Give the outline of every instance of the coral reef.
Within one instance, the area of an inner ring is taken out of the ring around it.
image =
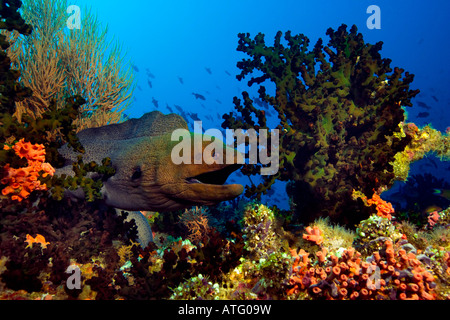
[[[34,191],[41,191],[49,189],[55,198],[61,199],[65,189],[75,189],[82,187],[89,201],[97,197],[102,186],[102,181],[94,181],[86,176],[88,172],[98,172],[110,177],[114,172],[108,159],[104,159],[101,165],[95,163],[83,164],[81,158],[73,165],[75,177],[57,176],[53,175],[54,169],[65,164],[58,150],[64,143],[77,152],[83,153],[84,149],[77,138],[75,122],[81,112],[80,108],[86,101],[79,96],[63,97],[57,103],[55,99],[49,100],[47,106],[37,114],[33,114],[31,108],[22,113],[20,122],[15,115],[17,104],[25,98],[25,89],[18,91],[21,86],[18,80],[23,78],[20,71],[11,69],[11,59],[2,50],[4,62],[8,67],[5,71],[5,81],[14,82],[9,84],[5,83],[3,88],[10,88],[9,92],[2,95],[3,99],[0,115],[0,142],[3,146],[0,150],[0,177],[2,194],[14,201],[21,201],[26,198]],[[30,35],[29,26],[24,24],[19,30],[26,31],[25,36]],[[1,34],[1,41],[6,44],[1,47],[6,51],[9,47],[5,37]],[[40,152],[37,158],[33,158],[32,152]],[[9,31],[13,31],[12,26],[7,26]],[[7,206],[4,200],[2,206]],[[16,7],[11,5],[11,10]]]
[[[205,238],[205,241],[208,241],[207,236],[209,232],[210,227],[208,222],[209,218],[207,212],[201,207],[196,207],[189,210],[185,208],[185,212],[180,216],[180,222],[188,229],[189,233],[188,239],[194,243],[198,243]]]
[[[43,145],[39,144],[32,144],[21,139],[12,147],[5,145],[4,150],[14,149],[15,153],[21,158],[25,158],[28,162],[28,166],[17,169],[11,168],[8,163],[3,169],[5,172],[5,176],[1,179],[0,183],[7,186],[1,190],[4,196],[9,195],[13,201],[14,200],[21,201],[29,196],[30,193],[35,190],[47,190],[47,186],[45,184],[41,184],[38,178],[41,171],[44,172],[40,175],[44,178],[49,175],[53,176],[55,169],[50,164],[45,162],[45,150]]]
[[[300,290],[307,290],[312,298],[319,299],[346,299],[357,300],[361,299],[392,300],[432,300],[436,298],[434,277],[421,262],[414,253],[401,248],[395,249],[392,242],[386,240],[382,252],[376,251],[364,261],[361,258],[361,254],[353,248],[346,249],[341,256],[330,255],[329,259],[322,258],[318,255],[317,261],[311,259],[307,253],[301,250],[297,253],[294,249],[292,253],[295,260],[293,266],[293,273],[290,279],[290,287],[287,294],[298,294]]]
[[[11,45],[4,34],[0,34],[0,45],[2,49],[0,52],[0,70],[2,74],[0,93],[1,93],[0,106],[0,113],[15,111],[15,102],[22,100],[31,94],[30,90],[16,83],[21,74],[20,71],[14,70],[11,69],[11,61],[6,52]],[[30,35],[32,31],[31,25],[27,25],[18,11],[22,5],[21,1],[2,0],[0,10],[0,15],[2,19],[0,23],[0,29],[11,31],[16,30],[17,34]]]
[[[411,163],[433,153],[442,161],[450,161],[450,131],[444,134],[428,125],[420,129],[413,123],[400,123],[401,132],[397,134],[401,137],[406,137],[407,135],[411,139],[403,151],[398,152],[394,157],[394,161],[390,162],[393,167],[396,180],[407,180]]]
[[[136,222],[128,218],[128,214],[106,206],[99,198],[103,180],[93,180],[90,173],[99,173],[106,179],[116,173],[110,159],[106,158],[100,163],[85,161],[86,153],[76,134],[85,99],[77,96],[51,101],[43,112],[30,116],[30,109],[18,118],[14,115],[19,101],[26,97],[38,97],[35,90],[30,91],[19,84],[20,71],[10,69],[11,59],[4,53],[9,44],[1,34],[0,64],[5,76],[0,79],[0,178],[2,194],[0,201],[0,299],[35,299],[39,300],[82,299],[110,300],[115,299],[363,299],[406,300],[450,299],[450,208],[425,212],[421,226],[400,218],[391,204],[381,198],[380,193],[397,175],[394,163],[386,172],[381,171],[381,161],[393,161],[395,151],[407,150],[419,155],[417,140],[424,149],[427,141],[439,155],[446,156],[448,150],[442,136],[430,141],[433,131],[418,131],[411,125],[398,125],[402,117],[398,101],[407,104],[414,93],[407,88],[413,78],[396,69],[390,74],[389,61],[379,58],[380,45],[365,45],[354,27],[348,33],[343,26],[335,32],[330,30],[330,49],[319,43],[308,53],[306,37],[286,34],[289,50],[280,45],[281,33],[272,49],[264,46],[262,35],[253,41],[241,34],[240,49],[255,55],[263,53],[253,61],[241,62],[242,77],[260,67],[265,75],[250,81],[257,83],[269,78],[277,84],[276,97],[269,97],[261,87],[260,93],[279,113],[283,134],[281,171],[276,179],[292,181],[288,189],[301,215],[308,215],[307,220],[328,210],[357,216],[356,232],[333,223],[339,216],[317,219],[309,224],[295,224],[293,213],[240,197],[218,205],[164,213],[144,212],[153,230],[153,241],[144,247],[138,243]],[[412,176],[407,183],[408,202],[417,199],[419,209],[428,204],[418,194],[440,200],[444,206],[447,186],[443,181],[425,176]],[[0,0],[0,27],[29,34],[31,30],[17,14],[21,2]],[[79,153],[73,160],[72,169],[74,176],[56,175],[53,170],[63,166],[59,150],[64,143]],[[244,94],[245,108],[239,109],[250,123],[252,111],[257,117],[259,125],[264,126],[265,117]],[[82,187],[87,199],[74,200],[64,196],[65,189],[74,190]],[[70,269],[80,272],[80,287],[72,287]],[[253,191],[264,192],[273,181],[269,181]],[[352,116],[344,120],[338,106]],[[321,64],[319,71],[315,73],[315,58]],[[351,146],[348,150],[339,149],[345,142]],[[228,117],[231,126],[239,120]],[[250,175],[253,169],[248,167],[243,170]],[[329,63],[324,57],[324,52],[329,55]],[[297,78],[300,73],[305,84]],[[320,93],[320,98],[309,87]],[[241,103],[235,100],[238,110]]]
[[[67,18],[66,11],[70,4],[67,0],[53,0],[45,1],[23,0],[22,17],[35,30],[27,37],[19,37],[17,32],[4,32],[12,45],[7,51],[12,63],[13,67],[21,72],[20,84],[31,89],[31,95],[20,101],[16,101],[16,110],[15,114],[20,122],[24,113],[32,117],[40,117],[49,107],[54,99],[59,109],[65,104],[65,97],[78,95],[83,97],[86,102],[80,109],[80,113],[74,123],[78,131],[90,127],[96,127],[121,121],[123,112],[129,107],[134,88],[131,68],[125,69],[123,65],[124,57],[119,44],[111,45],[107,35],[107,28],[102,27],[100,23],[90,9],[84,9],[81,19],[82,28],[67,31],[66,22]]]
[[[60,206],[60,202],[49,199],[35,208],[41,214],[29,213],[18,215],[3,210],[0,219],[0,249],[3,256],[0,260],[0,285],[3,299],[159,299],[387,299],[448,299],[450,279],[450,234],[436,225],[433,231],[412,229],[407,232],[404,225],[397,225],[393,221],[375,214],[366,221],[362,221],[355,234],[329,224],[328,220],[319,220],[304,229],[304,235],[320,235],[322,241],[313,242],[300,236],[297,243],[289,245],[272,209],[254,202],[245,206],[241,222],[242,233],[226,238],[211,227],[200,245],[165,234],[163,229],[155,235],[155,242],[144,249],[135,242],[136,226],[124,217],[105,212],[95,203],[82,205],[68,212]],[[65,271],[71,264],[81,269],[82,281],[80,290],[69,290],[65,283],[68,276]],[[427,242],[414,242],[417,231],[420,239],[430,238]],[[69,199],[64,199],[65,207],[73,207]]]
[[[23,290],[29,294],[42,296],[48,294],[59,299],[77,298],[81,292],[67,290],[65,283],[68,276],[65,272],[69,265],[74,261],[80,265],[88,265],[97,260],[103,260],[105,265],[113,266],[118,264],[119,258],[116,247],[120,245],[126,245],[132,241],[136,241],[135,227],[133,222],[124,222],[125,217],[116,216],[114,210],[106,211],[97,204],[74,204],[68,199],[57,201],[49,199],[39,201],[34,207],[30,205],[20,214],[3,206],[0,215],[0,252],[5,262],[3,271],[0,275],[0,289],[2,295],[10,290],[18,291]],[[83,276],[85,281],[88,273],[84,271]]]
[[[387,193],[385,198],[391,201],[396,210],[396,218],[400,221],[407,221],[414,224],[419,228],[425,226],[428,222],[429,214],[434,211],[441,211],[450,206],[450,200],[439,192],[450,189],[450,184],[442,178],[438,178],[428,173],[423,174],[416,174],[408,177],[407,181],[399,183],[398,191]]]
[[[328,215],[332,220],[349,223],[356,222],[368,216],[370,212],[359,214],[351,197],[351,190],[356,189],[369,196],[378,188],[392,185],[395,175],[392,165],[385,164],[393,161],[396,154],[404,149],[410,137],[399,137],[399,125],[404,119],[404,112],[401,106],[411,106],[411,100],[419,91],[408,89],[414,77],[403,69],[390,67],[390,60],[380,57],[381,43],[367,44],[354,25],[348,32],[346,26],[342,25],[336,31],[328,28],[327,35],[331,38],[327,47],[320,38],[312,50],[308,50],[309,39],[303,35],[293,35],[288,31],[284,36],[288,46],[283,45],[281,32],[277,33],[273,46],[267,46],[262,33],[251,39],[249,34],[239,34],[238,50],[252,57],[238,62],[241,73],[236,77],[240,80],[257,71],[263,72],[261,76],[253,76],[248,83],[261,85],[258,91],[260,99],[273,107],[278,114],[280,135],[280,169],[274,176],[265,177],[261,185],[248,187],[245,195],[264,193],[276,180],[291,181],[290,186],[287,190],[296,205],[295,209],[302,220],[311,221],[322,215]],[[267,128],[265,112],[255,107],[247,92],[243,92],[243,107],[239,98],[234,99],[235,109],[243,115],[239,118],[231,113],[224,115],[223,128]],[[258,174],[261,165],[250,165],[242,170],[247,175]],[[268,79],[275,84],[275,95],[271,96],[262,84]]]

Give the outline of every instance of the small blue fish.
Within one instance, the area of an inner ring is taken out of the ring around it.
[[[159,106],[159,104],[157,100],[153,97],[152,98],[152,103],[157,109]]]

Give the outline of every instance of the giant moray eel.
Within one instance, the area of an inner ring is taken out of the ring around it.
[[[206,164],[203,160],[202,164],[193,164],[195,155],[192,145],[192,164],[174,164],[171,159],[172,148],[180,142],[171,140],[172,132],[176,129],[188,129],[186,121],[178,115],[174,114],[164,115],[157,110],[143,115],[140,119],[131,119],[122,123],[87,129],[79,132],[78,137],[85,149],[83,157],[84,162],[94,161],[100,164],[103,158],[109,157],[116,172],[113,176],[104,181],[102,191],[103,198],[106,205],[129,211],[171,211],[197,205],[212,205],[221,201],[233,199],[242,193],[243,187],[238,184],[223,185],[230,174],[241,166],[239,162],[242,156],[239,152],[235,152],[235,161],[231,164]],[[57,174],[73,174],[72,163],[76,161],[78,155],[66,145],[60,148],[60,154],[66,158],[66,166],[57,170]],[[84,192],[80,189],[69,194],[78,198],[84,198]],[[226,146],[224,146],[223,155],[215,154],[210,156],[225,158]],[[210,142],[203,142],[202,151]]]

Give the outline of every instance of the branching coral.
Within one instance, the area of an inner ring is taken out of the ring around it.
[[[196,207],[189,210],[187,208],[185,211],[180,217],[180,222],[186,226],[189,232],[188,239],[194,243],[198,243],[203,240],[208,242],[208,234],[210,231],[208,220],[208,216],[205,208],[201,207]]]
[[[22,90],[18,80],[21,73],[10,68],[11,60],[7,56],[5,51],[1,50],[5,78],[1,82],[3,90],[0,108],[0,142],[2,146],[0,150],[0,174],[3,195],[11,195],[11,199],[20,201],[26,198],[33,190],[44,190],[48,187],[52,189],[52,193],[55,198],[61,199],[65,188],[75,189],[81,186],[86,193],[88,201],[98,197],[102,182],[85,177],[88,172],[96,172],[111,176],[114,172],[106,158],[101,166],[95,163],[84,164],[80,158],[74,165],[75,177],[53,176],[53,167],[61,166],[63,162],[57,149],[66,143],[77,152],[85,152],[77,137],[74,122],[80,115],[80,108],[86,101],[79,96],[66,97],[58,102],[52,98],[46,107],[37,114],[32,114],[30,109],[21,115],[21,122],[14,115],[17,103],[27,96],[26,88]],[[9,44],[4,36],[0,34],[3,50],[9,49]],[[13,15],[18,6],[10,4],[11,9],[1,13]],[[28,32],[24,34],[29,36],[29,25],[18,26],[19,31]],[[9,31],[13,31],[13,26],[5,26]],[[9,16],[2,17],[5,21],[9,21]],[[13,149],[9,146],[18,140]]]
[[[122,67],[123,59],[120,46],[116,45],[111,47],[107,39],[107,30],[101,28],[100,24],[92,12],[86,9],[82,12],[82,29],[66,30],[66,12],[69,2],[65,0],[38,1],[32,0],[25,0],[22,10],[25,21],[34,27],[34,31],[29,37],[20,37],[15,33],[9,34],[9,39],[14,43],[8,51],[14,67],[21,71],[20,83],[31,89],[33,95],[24,100],[16,103],[17,107],[16,115],[20,121],[24,112],[38,117],[47,110],[52,100],[56,100],[59,109],[63,106],[65,97],[76,95],[82,96],[86,101],[76,121],[76,126],[78,131],[88,127],[96,127],[120,121],[122,112],[129,106],[133,87],[133,77],[130,69],[126,70]]]
[[[263,193],[277,180],[292,182],[288,191],[295,203],[299,216],[304,220],[313,220],[319,215],[327,214],[333,219],[348,222],[360,220],[364,215],[356,214],[350,190],[362,187],[362,192],[369,195],[381,186],[390,186],[395,176],[392,165],[386,165],[393,160],[396,153],[404,149],[409,138],[400,138],[394,134],[400,131],[399,124],[405,119],[401,106],[411,106],[411,100],[419,91],[408,90],[414,76],[402,69],[390,67],[390,60],[382,58],[379,52],[383,46],[381,42],[372,45],[365,43],[362,36],[354,26],[349,30],[343,25],[336,30],[328,29],[327,35],[331,38],[327,47],[320,38],[312,50],[308,50],[309,39],[303,35],[293,35],[289,32],[284,33],[287,46],[282,44],[282,33],[278,32],[273,46],[266,46],[263,34],[259,34],[252,40],[248,34],[239,34],[238,50],[252,57],[241,61],[236,65],[243,71],[236,77],[240,80],[256,71],[262,72],[262,76],[253,76],[247,84],[261,84],[267,80],[275,84],[275,95],[271,96],[262,85],[259,89],[260,99],[273,107],[278,114],[280,135],[280,169],[274,176],[263,177],[265,183],[247,188],[246,195]],[[239,118],[231,113],[224,115],[223,128],[267,128],[265,112],[256,108],[248,93],[243,92],[243,107],[239,98],[234,99],[235,109],[243,115]],[[258,174],[261,164],[244,167],[243,172],[247,175]]]
[[[48,177],[42,179],[47,185],[51,191],[53,198],[59,200],[63,198],[65,190],[77,190],[78,188],[82,188],[85,194],[86,201],[91,201],[102,198],[101,189],[103,185],[103,181],[101,179],[95,180],[87,175],[90,173],[99,173],[106,179],[115,174],[115,170],[112,166],[110,158],[106,158],[102,160],[102,164],[100,165],[95,162],[84,163],[82,160],[82,155],[78,156],[78,161],[72,164],[72,169],[74,173],[74,176],[67,176],[65,175]]]

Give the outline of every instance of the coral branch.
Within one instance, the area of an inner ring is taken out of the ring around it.
[[[246,196],[255,195],[259,198],[276,180],[289,181],[287,192],[295,204],[298,217],[305,221],[311,221],[322,215],[330,216],[331,220],[354,223],[367,217],[351,199],[351,190],[362,186],[362,192],[370,196],[374,190],[392,185],[395,175],[392,163],[395,155],[404,149],[410,138],[407,134],[400,135],[400,124],[404,119],[403,106],[411,106],[411,100],[419,91],[408,89],[414,77],[400,68],[390,68],[390,59],[382,58],[380,52],[383,43],[369,44],[364,42],[363,37],[354,25],[347,32],[347,26],[342,25],[336,31],[330,28],[327,32],[330,40],[326,47],[321,39],[309,50],[309,39],[303,35],[292,35],[289,31],[284,34],[285,46],[282,40],[282,33],[278,31],[273,46],[266,45],[263,34],[259,34],[253,39],[247,34],[239,34],[238,50],[250,55],[250,59],[245,59],[237,63],[242,72],[236,77],[241,80],[250,75],[249,85],[259,84],[259,99],[273,107],[279,120],[277,128],[280,132],[280,168],[275,176],[265,177],[260,185],[247,187]],[[222,126],[226,128],[266,128],[267,119],[264,112],[255,107],[247,92],[243,92],[243,106],[239,98],[234,99],[235,108],[240,115],[226,114]],[[259,174],[261,165],[246,165],[242,172],[247,175]],[[275,96],[268,95],[263,84],[266,80],[275,84]],[[257,72],[262,72],[262,76],[252,76]]]

